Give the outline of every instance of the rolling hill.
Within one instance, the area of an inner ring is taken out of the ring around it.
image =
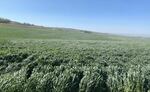
[[[109,34],[103,33],[89,32],[91,31],[80,30],[68,28],[60,28],[48,27],[44,27],[31,25],[27,25],[16,23],[1,23],[0,26],[0,39],[53,39],[70,40],[121,40],[126,39],[127,41],[128,37],[121,36]]]

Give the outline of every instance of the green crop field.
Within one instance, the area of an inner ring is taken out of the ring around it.
[[[150,39],[147,38],[129,37],[107,34],[90,32],[88,31],[63,28],[52,28],[36,26],[30,26],[13,23],[6,24],[2,23],[4,24],[0,24],[0,92],[150,92]]]

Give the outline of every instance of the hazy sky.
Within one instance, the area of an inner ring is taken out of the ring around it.
[[[109,33],[118,33],[133,34],[150,35],[150,0],[0,0],[0,17],[10,18],[10,19],[22,22],[26,22],[43,25],[47,26],[62,27],[76,28],[80,29],[84,29],[102,32]]]

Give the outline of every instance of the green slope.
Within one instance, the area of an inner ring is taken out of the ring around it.
[[[108,34],[96,33],[87,31],[65,28],[50,28],[35,26],[30,26],[24,25],[13,23],[9,24],[0,24],[0,39],[59,39],[63,40],[61,39],[70,40],[118,40],[125,39],[125,37],[122,37]]]

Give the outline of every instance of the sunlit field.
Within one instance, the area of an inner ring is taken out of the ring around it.
[[[97,33],[87,31],[71,29],[59,28],[48,28],[36,26],[31,26],[16,24],[0,24],[0,92],[149,92],[150,90],[150,43],[148,38],[137,38],[120,36],[107,34]]]

